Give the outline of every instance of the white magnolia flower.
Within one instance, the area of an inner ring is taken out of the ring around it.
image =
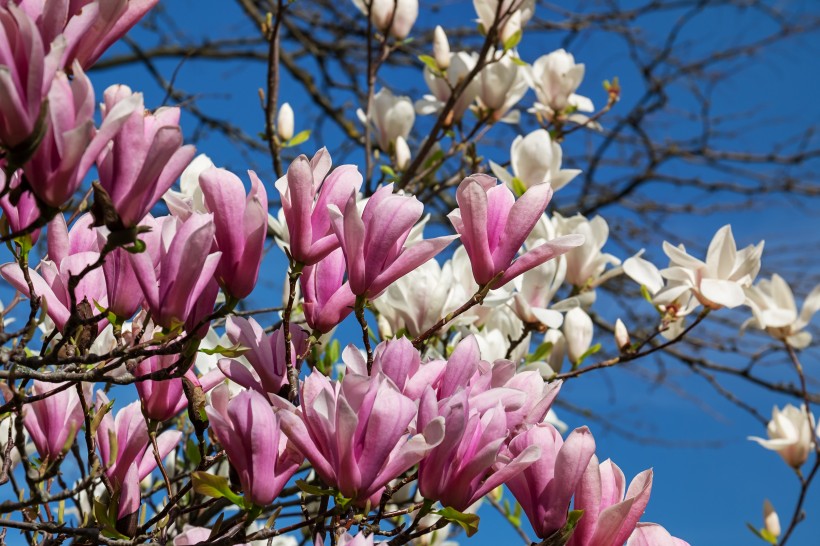
[[[194,212],[201,213],[207,213],[203,194],[199,184],[199,177],[202,172],[215,165],[207,155],[199,154],[183,171],[180,176],[180,192],[169,190],[164,194],[163,198],[171,213],[184,221]]]
[[[276,125],[277,133],[280,139],[284,141],[289,141],[294,136],[294,122],[295,124],[293,108],[286,102],[281,105],[278,113]]]
[[[500,28],[498,34],[502,43],[506,42],[528,22],[534,14],[535,6],[535,0],[491,0],[473,0],[474,7],[478,16],[478,20],[485,32],[494,24],[497,13],[506,18]]]
[[[395,143],[395,165],[398,170],[402,171],[406,169],[410,162],[411,154],[409,147],[406,141],[402,136],[398,136]]]
[[[452,90],[476,65],[478,58],[478,53],[457,52],[450,54],[449,66],[444,77],[436,74],[429,67],[425,67],[423,75],[432,95],[426,95],[415,103],[415,111],[421,115],[429,115],[439,112],[449,98]],[[453,121],[457,121],[461,119],[464,113],[475,99],[478,92],[478,79],[473,79],[468,85],[457,101],[452,111]]]
[[[577,364],[590,347],[592,343],[593,335],[593,324],[592,320],[586,312],[578,306],[567,313],[564,320],[563,333],[566,340],[567,353],[572,364]]]
[[[523,359],[529,351],[531,334],[527,335],[508,357],[507,353],[510,346],[510,339],[517,340],[521,335],[524,329],[523,323],[508,305],[502,305],[491,309],[489,313],[482,319],[482,325],[480,329],[475,329],[471,332],[475,335],[483,359],[492,362],[496,360],[508,358],[514,362]]]
[[[575,94],[583,79],[585,70],[584,64],[576,64],[573,55],[561,49],[541,57],[533,63],[531,74],[531,85],[536,93],[537,99],[534,110],[550,120],[568,111],[593,112],[595,107],[589,98]]]
[[[528,91],[529,85],[525,67],[521,66],[513,57],[511,52],[496,51],[489,54],[490,58],[496,55],[500,57],[485,66],[477,76],[478,84],[477,104],[481,110],[492,112],[492,121],[502,121],[512,123],[517,123],[521,117],[517,110],[510,111]]]
[[[601,252],[608,239],[609,231],[606,221],[601,216],[595,216],[592,220],[588,220],[581,214],[565,218],[556,213],[553,217],[557,234],[562,235],[573,233],[581,233],[586,240],[583,245],[565,254],[564,258],[567,262],[566,281],[577,287],[597,287],[605,281],[621,272],[620,268],[610,270],[605,273],[605,269],[608,264],[617,266],[621,263],[619,259],[612,255]]]
[[[512,305],[518,317],[523,321],[529,323],[539,323],[551,328],[560,328],[563,321],[563,315],[557,310],[549,309],[551,301],[564,281],[566,270],[566,261],[561,259],[554,259],[546,262],[526,272],[512,281],[516,291],[513,297]],[[536,238],[531,235],[525,242],[525,249],[532,249],[555,237],[553,227],[545,215],[541,217],[543,221],[539,221],[537,226],[544,226],[543,237]]]
[[[820,308],[820,285],[816,286],[804,301],[802,310],[798,316],[797,307],[791,289],[784,279],[775,273],[770,280],[761,279],[756,285],[745,288],[746,302],[752,310],[753,316],[744,323],[741,329],[751,326],[765,331],[774,338],[786,342],[794,348],[803,349],[810,344],[812,337],[809,332],[802,331],[809,323],[814,315]]]
[[[378,140],[380,148],[388,152],[395,149],[397,138],[407,139],[415,121],[415,113],[413,103],[409,97],[394,95],[388,88],[383,88],[373,96],[370,107],[370,111],[372,123],[378,134]],[[360,109],[357,113],[362,123],[367,123],[365,113]]]
[[[372,302],[379,314],[380,329],[387,336],[394,335],[404,327],[411,336],[415,337],[422,333],[448,312],[453,310],[465,302],[456,300],[455,296],[459,295],[460,291],[453,291],[453,277],[452,264],[449,260],[441,267],[434,258],[393,283],[383,294]]]
[[[670,259],[669,267],[660,272],[663,277],[676,283],[667,287],[656,296],[657,301],[664,304],[676,300],[683,292],[690,291],[703,305],[712,309],[718,309],[722,307],[734,308],[744,303],[746,299],[744,288],[751,286],[760,269],[764,241],[755,246],[751,245],[740,251],[737,249],[730,225],[726,225],[716,233],[709,246],[705,262],[690,256],[682,245],[676,247],[667,242],[662,243],[664,251]]]
[[[698,302],[687,289],[682,291],[677,288],[681,283],[669,283],[668,290],[679,295],[674,299],[663,298],[663,303],[658,302],[655,296],[662,292],[666,286],[660,272],[655,265],[641,257],[644,251],[640,250],[636,255],[625,260],[623,266],[624,273],[637,283],[645,287],[653,298],[652,301],[664,316],[664,323],[665,327],[661,334],[667,339],[673,339],[679,336],[684,328],[683,319],[698,307]]]
[[[780,536],[781,532],[781,527],[779,517],[773,506],[769,500],[765,499],[763,508],[764,528],[770,535],[776,538]]]
[[[794,468],[799,468],[807,459],[814,447],[815,437],[815,423],[814,416],[807,413],[805,406],[797,407],[789,404],[781,410],[774,406],[772,414],[772,418],[767,427],[768,440],[757,437],[749,437],[749,440],[755,441],[765,448],[778,452],[785,462]]]
[[[619,317],[616,321],[614,329],[614,338],[617,346],[620,351],[622,351],[630,347],[631,341],[629,333],[623,321]]]
[[[371,19],[375,27],[383,33],[389,33],[401,40],[408,35],[418,16],[418,0],[370,0]],[[359,9],[362,14],[367,15],[368,11],[367,3],[363,0],[353,0],[354,5]]]
[[[443,28],[439,25],[437,25],[434,31],[433,50],[434,58],[439,69],[445,70],[449,67],[450,59],[450,50],[448,38]]]
[[[548,132],[542,128],[532,132],[525,137],[520,135],[513,140],[510,152],[512,174],[496,163],[489,161],[492,172],[514,190],[513,178],[519,179],[525,188],[544,183],[549,183],[554,191],[563,188],[582,171],[574,169],[561,169],[562,157],[562,150],[559,144],[551,140]]]

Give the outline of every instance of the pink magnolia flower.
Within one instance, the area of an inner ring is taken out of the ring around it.
[[[571,499],[595,451],[595,442],[588,428],[582,427],[573,431],[564,443],[559,432],[550,424],[541,423],[518,435],[511,441],[507,449],[509,458],[514,458],[530,446],[537,445],[541,450],[541,457],[532,465],[505,483],[513,494],[529,519],[537,537],[545,539],[563,527],[567,521],[567,515]]]
[[[491,288],[499,288],[519,275],[549,260],[559,256],[583,244],[584,238],[576,234],[560,237],[544,243],[515,258],[524,242],[546,209],[553,192],[548,184],[533,185],[516,201],[512,191],[504,184],[498,184],[495,178],[482,174],[474,174],[464,179],[455,193],[459,208],[447,215],[462,238],[462,242],[469,257],[476,282],[482,286],[492,282]]]
[[[116,112],[116,106],[122,103],[136,104],[117,135],[105,147],[96,159],[100,182],[110,196],[124,226],[131,227],[137,225],[178,177],[194,156],[195,150],[194,146],[182,146],[183,138],[179,123],[180,109],[163,107],[151,114],[145,110],[141,93],[133,93],[126,85],[113,85],[104,92],[103,124],[110,113]]]
[[[8,193],[0,198],[0,206],[3,212],[3,217],[12,232],[19,232],[30,226],[40,218],[40,211],[33,194],[29,191],[23,191],[16,205],[12,204],[10,195]],[[0,192],[6,188],[6,179],[5,170],[7,163],[5,160],[0,160]],[[12,191],[19,186],[22,180],[22,170],[17,170],[11,177],[10,188]],[[39,239],[40,228],[30,233],[31,241],[33,245]]]
[[[226,452],[229,462],[238,475],[245,497],[255,504],[262,506],[268,505],[276,498],[299,467],[304,458],[284,434],[280,433],[280,416],[276,414],[264,396],[254,391],[244,391],[231,400],[226,407],[207,406],[206,410],[213,431]]]
[[[371,374],[375,375],[381,372],[391,379],[405,396],[415,401],[419,400],[428,386],[437,383],[447,364],[445,360],[437,360],[422,364],[420,354],[409,339],[402,337],[382,342],[375,348]],[[346,365],[346,372],[364,376],[368,375],[365,356],[355,346],[350,345],[343,352],[343,359]]]
[[[214,215],[216,229],[215,236],[218,249],[222,254],[216,272],[216,279],[228,294],[237,299],[247,297],[255,286],[263,254],[265,240],[267,232],[268,204],[266,191],[262,183],[253,171],[248,171],[251,181],[251,190],[246,198],[244,187],[240,179],[232,173],[223,169],[209,168],[200,175],[200,183],[206,206]]]
[[[129,404],[118,412],[115,419],[110,412],[103,417],[97,430],[96,437],[102,462],[113,485],[119,494],[118,507],[118,520],[133,514],[139,509],[141,501],[139,483],[153,471],[157,466],[150,440],[148,429],[140,408],[140,401]],[[176,448],[183,433],[176,430],[169,430],[157,436],[158,456],[163,459]],[[102,407],[109,402],[103,391],[97,391],[97,411],[101,411]],[[115,452],[111,441],[116,440]]]
[[[574,510],[585,510],[567,546],[621,546],[629,537],[643,513],[649,500],[652,484],[652,470],[648,469],[638,474],[632,481],[627,490],[624,474],[610,459],[599,465],[597,457],[593,455],[575,492]]]
[[[137,392],[142,403],[143,413],[149,418],[159,422],[167,421],[187,407],[188,401],[183,392],[183,380],[179,377],[160,380],[144,380],[136,383]],[[181,357],[175,354],[153,356],[142,360],[136,367],[133,373],[137,377],[150,374],[173,366]],[[193,371],[189,369],[184,376],[195,385],[202,386]]]
[[[70,276],[80,274],[87,266],[96,262],[99,256],[97,233],[91,229],[92,217],[87,214],[80,217],[69,232],[62,215],[58,214],[49,224],[47,235],[48,241],[49,260],[41,260],[39,272],[29,268],[29,275],[36,295],[45,299],[48,315],[54,322],[58,330],[62,331],[71,315],[71,299],[68,289]],[[92,270],[81,279],[74,290],[76,304],[86,301],[92,306],[92,311],[96,313],[95,304],[107,307],[107,295],[105,279],[102,268],[97,268]],[[28,284],[19,265],[15,262],[0,265],[0,275],[19,291],[27,297],[31,297]]]
[[[346,318],[352,311],[356,299],[348,283],[344,279],[346,271],[345,257],[341,248],[337,248],[315,264],[304,268],[300,281],[304,302],[303,306],[306,322],[314,330],[324,333],[329,332]]]
[[[491,393],[496,399],[496,404],[483,412],[472,406],[467,390],[462,390],[438,403],[432,388],[428,388],[420,402],[418,413],[418,427],[425,427],[432,419],[443,418],[445,423],[444,440],[426,455],[419,465],[419,490],[426,499],[434,500],[460,511],[464,511],[488,492],[511,479],[538,460],[541,449],[536,445],[529,446],[512,458],[506,457],[501,450],[508,436],[508,432],[502,398],[505,394],[500,388]]]
[[[31,437],[40,456],[44,460],[54,461],[60,459],[73,441],[76,434],[80,429],[84,421],[84,416],[78,393],[72,385],[65,388],[67,383],[46,383],[35,380],[33,383],[32,394],[36,396],[43,395],[47,397],[25,405],[24,424]],[[54,394],[47,394],[54,391],[59,391]]]
[[[130,253],[122,248],[117,248],[106,256],[103,266],[103,272],[107,288],[108,302],[108,309],[122,319],[127,319],[133,316],[140,307],[144,299],[140,286],[129,257]]]
[[[344,496],[362,504],[368,500],[377,504],[384,486],[420,461],[428,451],[442,440],[444,421],[436,416],[425,423],[425,427],[417,427],[424,433],[408,438],[407,427],[416,415],[416,406],[410,399],[401,394],[391,380],[382,374],[367,377],[353,374],[345,376],[342,382],[332,382],[321,373],[313,372],[305,378],[301,391],[301,406],[297,410],[282,400],[276,403],[285,411],[280,411],[283,430],[310,462],[321,479],[327,484],[338,489]]]
[[[322,147],[309,162],[304,154],[296,158],[290,165],[286,176],[278,180],[275,185],[280,195],[289,235],[289,251],[292,258],[298,263],[305,265],[313,265],[339,246],[339,242],[331,230],[331,222],[328,210],[329,204],[341,208],[351,194],[358,192],[362,182],[362,176],[355,165],[344,165],[336,168],[328,175],[331,165],[331,158],[326,149]]]
[[[47,43],[42,40],[33,18],[13,3],[0,8],[0,144],[5,148],[12,151],[19,147],[22,148],[14,159],[15,165],[19,167],[18,161],[25,161],[32,150],[27,149],[34,138],[43,103],[48,93],[57,70],[64,45],[57,44],[50,53],[46,52]]]
[[[97,0],[90,6],[85,6],[80,14],[94,21],[86,30],[80,32],[78,24],[76,32],[70,25],[65,32],[68,42],[72,45],[70,58],[76,59],[85,68],[91,67],[111,45],[122,37],[143,18],[145,14],[157,4],[159,0],[117,0],[113,1]],[[95,6],[98,12],[92,11]]]
[[[166,226],[167,233],[163,233],[164,240],[157,256],[151,256],[151,251],[130,255],[131,262],[155,323],[166,328],[174,328],[186,322],[190,316],[194,316],[198,304],[204,305],[204,309],[213,308],[216,292],[210,286],[221,255],[218,251],[210,254],[215,230],[212,214],[193,214],[189,219],[179,225],[176,232],[172,234],[174,225]]]
[[[666,529],[659,525],[654,523],[638,523],[635,529],[627,541],[626,546],[689,546],[689,543],[681,539],[672,536]]]
[[[75,63],[71,81],[62,70],[56,74],[48,94],[49,112],[45,133],[36,151],[23,168],[32,190],[43,202],[52,207],[59,207],[74,194],[102,150],[121,128],[138,105],[134,97],[120,102],[108,112],[99,129],[95,130],[93,118],[94,114],[94,92],[90,82],[80,66]]]
[[[393,194],[393,185],[382,186],[370,197],[361,215],[358,210],[355,192],[350,194],[343,212],[335,204],[328,207],[333,228],[344,252],[351,291],[358,296],[365,296],[372,299],[378,297],[390,284],[435,256],[458,236],[448,236],[419,241],[405,248],[405,243],[412,229],[423,213],[423,205],[415,197]]]
[[[251,365],[253,372],[237,360],[225,358],[220,360],[218,365],[223,374],[239,385],[262,393],[279,394],[282,389],[288,386],[285,337],[283,327],[278,328],[270,335],[266,334],[263,328],[253,318],[229,317],[226,323],[226,331],[229,341],[248,349],[243,355]],[[292,339],[291,358],[295,366],[299,366],[298,356],[306,350],[308,334],[293,322],[290,327]]]

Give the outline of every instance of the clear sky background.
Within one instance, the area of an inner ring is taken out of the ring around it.
[[[655,481],[645,520],[658,522],[694,546],[709,546],[762,543],[745,528],[746,521],[760,527],[763,499],[770,498],[786,527],[798,492],[797,481],[778,456],[745,439],[750,435],[766,436],[759,423],[718,396],[704,381],[678,366],[666,369],[672,386],[659,386],[645,376],[658,368],[637,364],[627,368],[608,370],[565,385],[560,399],[593,412],[589,419],[558,408],[560,417],[573,428],[587,423],[594,433],[600,460],[611,457],[630,479],[644,468],[654,467]],[[733,136],[738,148],[763,152],[820,121],[818,102],[820,44],[816,35],[775,48],[765,61],[746,64],[713,96],[714,110],[740,114],[759,113],[758,120]],[[818,259],[796,262],[797,258],[817,254],[820,222],[817,212],[785,197],[764,196],[750,208],[730,214],[684,219],[667,228],[678,231],[702,253],[715,230],[731,221],[740,247],[766,238],[768,248],[791,248],[778,254],[778,264],[801,263],[784,271],[764,264],[763,273],[781,272],[794,283],[805,274],[818,274]],[[231,122],[251,133],[262,131],[263,121],[257,89],[264,86],[265,68],[261,62],[237,61],[206,62],[166,59],[155,64],[166,79],[175,74],[175,84],[196,96],[198,106],[229,117]],[[579,92],[602,104],[606,101],[599,82],[616,75],[622,79],[624,108],[638,97],[632,92],[642,86],[621,42],[608,35],[575,41],[569,50],[586,66],[586,79]],[[228,0],[161,0],[181,31],[190,36],[257,35],[245,16]],[[733,12],[716,10],[712,17],[692,22],[686,46],[702,52],[731,36],[746,36],[765,31],[755,17],[740,18]],[[207,153],[215,163],[241,173],[248,168],[255,168],[274,198],[271,164],[263,155],[242,156],[234,146],[219,137],[207,136],[197,141],[198,150]],[[110,83],[125,83],[145,93],[148,108],[159,105],[166,97],[142,66],[92,71],[91,76],[98,97]],[[274,248],[267,259],[250,306],[277,305],[281,300],[285,264],[280,252]],[[482,509],[482,531],[469,541],[462,535],[458,540],[480,546],[518,539],[489,506]],[[816,546],[820,541],[820,489],[814,487],[806,502],[807,521],[801,524],[790,545]],[[435,15],[422,4],[419,26],[461,23],[475,17],[470,3],[445,2]],[[392,90],[418,98],[425,90],[420,65],[389,74]],[[725,383],[768,416],[773,404],[783,405],[787,399],[738,381]],[[313,125],[302,113],[309,107],[302,90],[285,74],[279,97],[295,106],[297,131]],[[563,45],[557,39],[528,42],[526,33],[519,53],[529,62]],[[333,153],[339,145],[339,135],[327,127],[320,142],[315,136],[298,150],[309,155],[323,144]],[[819,377],[820,353],[815,345],[801,355],[806,368]],[[565,144],[567,162],[589,142],[581,135]],[[787,7],[818,16],[820,3],[786,2]],[[342,343],[359,338],[349,322],[339,333]],[[604,215],[615,230],[621,213],[604,211]],[[792,381],[787,368],[773,365],[771,372]],[[605,249],[625,259],[631,252],[613,245]],[[501,162],[508,160],[507,146],[489,158]],[[195,121],[186,114],[182,127],[192,135]],[[362,162],[360,157],[334,156],[335,162]],[[662,266],[659,243],[648,252]],[[654,196],[662,199],[672,188],[656,187]],[[131,34],[138,42],[151,37],[139,29]],[[670,125],[669,132],[688,130],[683,122]],[[605,302],[600,312],[618,316]],[[417,117],[417,127],[427,127],[430,121]],[[112,52],[128,52],[128,48],[119,44]],[[566,194],[555,199],[571,199],[571,185]],[[610,338],[602,336],[600,341],[611,347]],[[350,102],[350,119],[358,105]],[[508,142],[517,134],[510,128]]]

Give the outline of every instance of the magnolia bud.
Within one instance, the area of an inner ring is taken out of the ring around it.
[[[280,139],[284,141],[288,141],[293,137],[294,131],[294,113],[289,103],[285,102],[280,107],[277,119],[277,133]]]
[[[398,170],[403,171],[409,164],[411,157],[409,146],[402,136],[398,136],[395,143],[396,166]]]
[[[565,317],[563,329],[564,336],[566,339],[568,356],[573,365],[577,365],[580,359],[590,347],[593,335],[593,324],[591,319],[583,309],[577,307],[570,310]]]
[[[448,68],[450,63],[450,49],[448,40],[445,32],[441,26],[436,26],[434,33],[433,47],[434,57],[439,69],[444,70]]]
[[[630,346],[631,342],[628,330],[624,324],[621,319],[617,319],[614,330],[614,335],[616,344],[619,350],[622,352],[626,351]]]
[[[776,539],[781,534],[781,530],[779,518],[770,501],[767,498],[764,502],[763,510],[764,522],[764,529]]]

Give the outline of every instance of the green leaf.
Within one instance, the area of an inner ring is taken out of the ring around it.
[[[514,48],[518,45],[521,40],[523,35],[522,30],[519,29],[503,43],[503,47],[504,53]]]
[[[218,354],[230,358],[234,358],[240,356],[250,350],[250,349],[237,343],[230,347],[226,347],[219,345],[211,349],[203,348],[199,348],[199,352],[209,355]]]
[[[528,363],[535,362],[543,360],[551,353],[553,346],[553,342],[548,341],[541,344],[537,347],[536,351],[529,355],[526,359]]]
[[[527,188],[523,181],[516,177],[512,178],[512,187],[514,194],[515,192],[516,197],[520,197],[526,192]]]
[[[766,529],[762,529],[758,530],[751,523],[746,523],[749,530],[759,538],[768,543],[773,545],[777,545],[778,541],[777,537],[775,536]]]
[[[511,57],[511,61],[515,64],[519,66],[525,67],[529,65],[519,57]]]
[[[641,285],[641,293],[645,300],[646,299],[649,303],[653,303],[652,298],[652,296],[648,289],[645,285]]]
[[[390,166],[386,165],[381,165],[380,168],[381,172],[388,176],[395,178],[397,177],[397,175],[393,169]]]
[[[126,251],[133,254],[137,254],[141,253],[145,251],[147,247],[145,242],[140,239],[136,239],[132,246],[128,246],[122,247]]]
[[[479,516],[475,514],[470,514],[461,512],[450,507],[447,507],[434,513],[440,516],[449,522],[456,523],[464,529],[468,537],[471,537],[477,533],[480,520]]]
[[[586,358],[600,351],[602,346],[599,342],[588,349],[577,361],[576,366],[581,364]]]
[[[310,495],[325,496],[325,495],[334,496],[337,494],[337,491],[330,489],[326,489],[309,483],[304,480],[297,480],[296,483],[297,487],[302,491]]]
[[[297,146],[305,142],[310,138],[311,132],[308,128],[298,133],[292,138],[283,145],[287,148]]]
[[[90,426],[91,430],[89,431],[92,437],[96,437],[96,433],[99,426],[106,413],[108,413],[111,409],[113,407],[114,401],[112,400],[100,407],[95,413],[91,421],[91,425]]]
[[[560,529],[540,543],[539,546],[564,546],[571,538],[579,521],[583,515],[584,511],[582,510],[573,510],[568,514],[567,523]]]
[[[193,484],[193,488],[197,493],[214,498],[225,498],[242,508],[246,508],[245,500],[230,489],[229,483],[227,478],[220,476],[213,475],[203,471],[196,471],[191,473]]]
[[[188,460],[194,467],[198,466],[201,461],[201,456],[197,445],[190,437],[186,443],[186,447],[185,452]]]
[[[419,55],[418,59],[428,67],[433,73],[438,75],[441,71],[436,60],[432,57],[428,55]]]

